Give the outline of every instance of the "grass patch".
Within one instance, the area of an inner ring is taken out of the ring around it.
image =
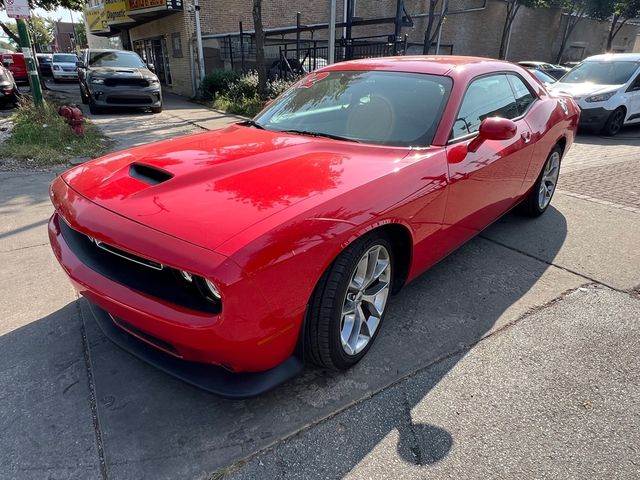
[[[250,98],[242,97],[238,99],[234,99],[230,98],[225,95],[222,95],[215,98],[211,103],[212,107],[226,112],[227,113],[251,117],[255,116],[263,107],[265,102],[256,97]]]
[[[9,138],[0,145],[0,158],[11,158],[21,160],[32,160],[39,165],[52,165],[64,163],[73,158],[92,158],[105,154],[110,143],[90,121],[85,120],[85,134],[81,137],[75,135],[65,121],[57,112],[58,105],[50,101],[41,109],[37,108],[28,100],[23,100],[10,118],[13,124],[13,129]]]

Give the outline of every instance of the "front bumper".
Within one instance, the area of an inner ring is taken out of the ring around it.
[[[582,108],[581,111],[579,126],[582,128],[597,130],[603,129],[608,119],[612,112],[603,108]]]
[[[77,80],[78,76],[77,72],[68,72],[52,70],[52,74],[54,79],[61,80]]]
[[[266,302],[259,288],[244,278],[244,274],[234,262],[219,254],[142,225],[101,207],[78,194],[59,177],[52,183],[51,196],[56,211],[49,221],[49,237],[53,252],[78,292],[97,307],[108,312],[119,327],[165,355],[173,357],[175,361],[206,364],[234,372],[267,372],[286,362],[285,371],[292,372],[290,357],[295,354],[302,320],[303,311],[285,314]],[[220,287],[223,294],[223,306],[220,313],[211,313],[182,306],[130,287],[101,274],[82,261],[65,239],[61,225],[63,217],[66,224],[81,234],[108,241],[117,248],[126,249],[174,268],[187,270],[212,280]],[[272,374],[270,378],[283,379],[282,374]]]
[[[162,106],[162,95],[160,85],[146,87],[114,86],[116,87],[90,84],[91,95],[96,105],[104,107],[158,107]]]

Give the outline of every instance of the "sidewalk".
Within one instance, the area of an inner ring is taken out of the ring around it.
[[[588,199],[558,192],[548,213],[533,221],[509,215],[407,287],[393,300],[383,329],[367,360],[341,375],[309,368],[304,375],[259,398],[245,401],[227,401],[205,394],[133,358],[106,340],[59,268],[47,244],[46,223],[51,211],[47,188],[55,172],[0,172],[0,479],[61,478],[95,479],[288,478],[312,479],[353,478],[639,478],[640,427],[640,360],[637,354],[640,343],[640,249],[640,214],[620,207],[634,200],[626,185],[639,184],[640,178],[624,178],[615,194],[630,199],[602,204],[605,193],[593,188]],[[167,97],[166,110],[158,115],[136,112],[91,116],[116,142],[116,149],[223,125],[237,120],[179,98]],[[602,150],[605,140],[580,136],[578,147],[563,162],[571,176],[567,190],[592,181],[592,170],[640,161],[640,142],[628,140],[608,144],[609,163],[586,161]]]

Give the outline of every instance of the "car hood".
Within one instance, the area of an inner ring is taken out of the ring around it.
[[[620,88],[624,85],[601,85],[590,83],[565,83],[557,82],[549,87],[552,92],[567,94],[575,98],[579,98],[590,95],[612,91]]]
[[[89,67],[89,73],[92,77],[107,78],[115,78],[119,77],[132,78],[130,77],[141,78],[151,76],[155,77],[155,74],[145,68],[110,67]]]
[[[76,63],[70,62],[52,62],[52,66],[53,65],[64,67],[71,67],[76,68]]]
[[[308,202],[310,208],[399,169],[401,159],[407,156],[409,149],[366,145],[255,129],[244,126],[233,125],[225,129],[161,142],[110,155],[79,166],[63,174],[64,181],[79,194],[108,209],[138,222],[208,249],[213,249],[255,224],[300,202]]]

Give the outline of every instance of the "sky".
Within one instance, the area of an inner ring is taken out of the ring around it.
[[[33,13],[38,16],[44,17],[48,17],[56,20],[61,19],[62,21],[69,22],[71,21],[71,15],[69,10],[60,8],[50,11],[46,11],[42,9],[38,8],[33,10]],[[14,22],[14,19],[9,19],[5,11],[3,9],[0,13],[0,21],[5,22],[9,21]],[[82,12],[72,12],[74,21],[83,21]],[[0,37],[4,33],[0,31]]]

